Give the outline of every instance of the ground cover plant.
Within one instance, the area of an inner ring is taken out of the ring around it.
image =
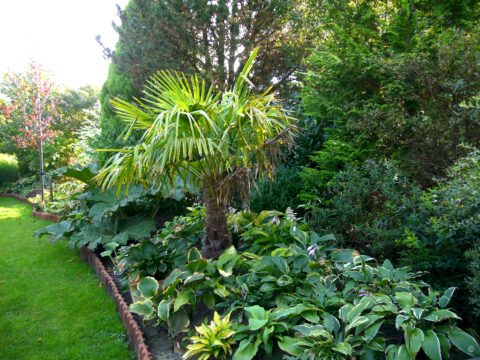
[[[117,315],[114,304],[99,284],[97,278],[86,265],[82,263],[77,251],[67,250],[66,243],[32,239],[31,235],[34,230],[46,226],[49,222],[32,218],[32,206],[7,198],[0,198],[0,231],[2,235],[0,242],[0,306],[2,313],[0,320],[0,359],[84,359],[88,358],[103,359],[134,359],[135,355],[128,347],[123,326]]]
[[[163,259],[162,271],[155,271],[142,277],[138,283],[137,301],[129,309],[167,327],[172,335],[185,332],[186,359],[198,355],[205,358],[259,359],[269,357],[281,359],[309,359],[313,358],[350,359],[355,356],[365,359],[410,359],[425,356],[430,359],[455,358],[466,358],[480,355],[480,347],[474,337],[456,326],[458,315],[448,306],[456,288],[450,288],[444,291],[435,291],[420,278],[421,273],[414,273],[407,267],[396,268],[387,260],[380,265],[372,258],[347,249],[335,249],[333,236],[320,236],[297,223],[294,218],[286,219],[282,213],[272,211],[255,214],[241,211],[228,216],[231,227],[243,240],[244,252],[239,252],[233,247],[226,250],[217,260],[205,259],[196,247],[191,247],[183,263],[166,265],[172,250],[168,250],[156,255],[157,261]],[[150,246],[164,250],[165,242],[183,244],[182,234],[179,230],[176,239],[159,237]],[[213,321],[199,324],[195,314],[202,306],[212,310]],[[278,225],[289,230],[279,238],[277,230]],[[195,331],[190,325],[196,321]]]

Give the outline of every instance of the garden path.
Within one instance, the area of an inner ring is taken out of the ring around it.
[[[0,360],[37,359],[97,359],[135,359],[135,354],[128,346],[123,325],[118,317],[113,303],[89,267],[81,261],[77,251],[67,249],[66,244],[62,242],[52,243],[45,238],[38,240],[31,237],[34,231],[47,225],[47,221],[33,218],[31,206],[10,198],[0,198]]]

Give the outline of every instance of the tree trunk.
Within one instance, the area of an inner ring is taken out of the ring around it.
[[[53,181],[51,177],[50,176],[49,182],[49,186],[50,198],[50,202],[53,202],[54,201],[53,194]]]
[[[43,152],[43,141],[44,140],[40,139],[40,167],[41,187],[41,192],[42,206],[44,209],[45,205],[45,196],[44,189],[45,185],[44,178],[44,171]]]
[[[204,197],[206,208],[206,232],[204,240],[203,256],[207,258],[218,258],[226,249],[232,245],[231,233],[228,227],[227,221],[228,201],[219,201],[215,195],[209,188],[204,193]]]

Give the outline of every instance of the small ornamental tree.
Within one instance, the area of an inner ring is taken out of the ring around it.
[[[170,189],[175,187],[176,179],[182,179],[186,186],[188,181],[201,191],[206,208],[206,232],[203,252],[205,257],[218,258],[232,243],[230,230],[227,225],[228,203],[235,192],[248,198],[251,179],[255,175],[272,174],[279,160],[281,145],[292,145],[296,128],[293,120],[281,106],[274,94],[267,91],[260,95],[251,94],[249,76],[258,48],[250,57],[232,89],[214,94],[213,87],[207,88],[205,81],[193,76],[188,80],[186,76],[163,71],[152,76],[145,94],[145,103],[141,102],[137,106],[118,99],[112,102],[120,117],[129,123],[127,136],[135,129],[143,131],[143,135],[138,144],[113,151],[117,152],[106,164],[97,177],[103,188],[117,187],[119,192],[122,186],[135,182],[159,184]]]
[[[35,62],[31,62],[27,73],[19,76],[14,80],[15,86],[13,92],[9,95],[10,104],[2,106],[3,113],[8,120],[16,118],[15,122],[19,124],[18,131],[18,135],[12,137],[19,148],[32,149],[39,149],[42,203],[45,204],[44,193],[44,164],[43,147],[45,143],[53,143],[56,135],[61,132],[52,128],[59,116],[56,109],[58,101],[53,92],[54,84],[48,73],[44,72],[41,66]]]

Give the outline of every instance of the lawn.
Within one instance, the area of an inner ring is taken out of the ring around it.
[[[125,340],[125,331],[115,310],[115,306],[91,270],[80,259],[77,251],[69,250],[63,242],[52,243],[45,238],[37,240],[32,237],[33,230],[49,225],[47,221],[33,218],[31,206],[9,198],[0,198],[0,360],[37,359],[97,359],[134,359],[135,355]]]

